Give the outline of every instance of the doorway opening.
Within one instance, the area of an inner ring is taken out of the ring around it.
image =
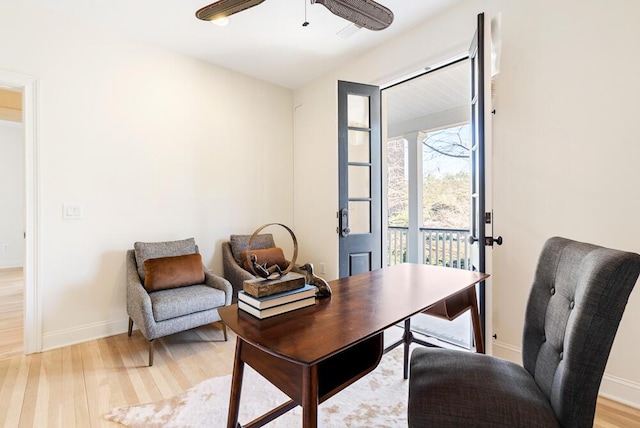
[[[3,179],[0,183],[0,198],[2,205],[0,212],[0,360],[22,354],[24,350],[24,239],[24,133],[22,119],[22,93],[18,90],[0,88],[0,169],[3,173]]]
[[[22,258],[23,308],[23,340],[22,353],[27,355],[42,350],[41,305],[38,292],[39,264],[39,198],[38,125],[37,121],[38,99],[37,80],[32,76],[4,70],[0,70],[0,89],[19,93],[21,101],[21,113],[22,159],[15,161],[22,165],[23,186],[22,191],[23,202],[21,207],[22,225],[18,232],[21,243],[15,245],[22,248]]]
[[[471,138],[470,115],[471,82],[469,58],[465,57],[450,62],[382,90],[383,132],[384,209],[383,214],[383,264],[387,266],[405,262],[435,265],[471,270],[471,250],[468,241],[471,222]],[[469,349],[474,345],[469,311],[451,322],[422,313],[411,318],[412,331],[441,346],[453,346]]]

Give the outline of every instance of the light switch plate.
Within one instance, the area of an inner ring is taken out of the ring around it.
[[[79,220],[83,218],[83,210],[82,205],[78,204],[63,204],[63,220]]]

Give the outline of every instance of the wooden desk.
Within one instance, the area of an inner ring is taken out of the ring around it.
[[[244,428],[260,427],[299,405],[303,407],[303,428],[316,427],[318,405],[374,369],[382,358],[384,330],[450,297],[464,293],[486,278],[486,274],[449,268],[414,264],[402,264],[329,282],[333,292],[332,298],[317,299],[316,305],[260,321],[233,305],[218,309],[223,322],[237,334],[237,338],[227,428],[241,427],[238,418],[244,363],[248,364],[292,399],[248,424]]]

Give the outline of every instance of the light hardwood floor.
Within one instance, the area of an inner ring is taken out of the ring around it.
[[[122,334],[28,356],[22,355],[23,340],[22,301],[22,269],[0,269],[0,335],[3,339],[0,349],[0,427],[96,427],[121,425],[104,420],[103,416],[112,408],[169,398],[208,378],[231,373],[236,335],[229,331],[229,342],[222,341],[222,332],[218,323],[213,324],[157,340],[154,367],[148,367],[148,343],[136,330],[130,339]],[[640,411],[603,398],[598,403],[595,426],[599,428],[624,427],[640,427]]]
[[[157,340],[154,367],[147,367],[147,342],[137,330],[129,339],[126,333],[29,356],[17,356],[0,361],[0,427],[112,427],[120,425],[102,419],[111,408],[169,398],[208,378],[232,373],[235,334],[229,332],[229,342],[223,342],[220,324],[216,323]],[[640,427],[640,411],[606,399],[600,399],[594,425],[599,428],[623,427],[627,428]]]
[[[22,268],[12,268],[8,269],[0,269],[0,360],[12,356],[19,355],[23,353],[23,272]]]
[[[206,379],[231,373],[232,368],[235,337],[230,333],[228,342],[224,342],[221,327],[217,323],[167,337],[156,341],[154,367],[148,367],[148,343],[137,330],[129,339],[126,333],[28,356],[17,356],[0,361],[0,427],[96,427],[121,425],[103,420],[103,415],[114,407],[159,400],[173,396]]]

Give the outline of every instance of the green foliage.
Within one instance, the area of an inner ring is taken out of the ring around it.
[[[469,127],[467,123],[424,133],[422,158],[423,176],[422,182],[423,200],[423,214],[422,223],[424,227],[435,228],[468,228],[470,218]],[[417,160],[408,160],[407,141],[401,138],[387,142],[387,192],[388,220],[389,226],[408,227],[408,204],[409,198],[406,166],[408,162],[413,162]]]
[[[437,176],[432,174],[425,177],[423,184],[423,221],[424,227],[443,228],[465,228],[469,226],[470,212],[470,203],[469,199],[470,185],[470,177],[468,173],[459,172],[455,174],[446,174],[441,176]]]

